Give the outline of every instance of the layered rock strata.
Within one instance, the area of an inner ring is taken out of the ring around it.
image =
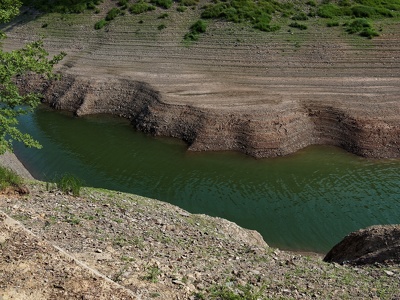
[[[243,107],[217,108],[187,104],[175,104],[164,100],[164,95],[149,84],[132,80],[115,77],[93,77],[64,74],[61,80],[49,81],[36,77],[19,78],[18,83],[23,91],[34,90],[43,94],[43,102],[48,103],[52,108],[72,111],[78,116],[104,113],[116,115],[129,119],[136,129],[157,136],[169,136],[184,140],[192,151],[206,151],[233,150],[242,152],[258,158],[286,155],[312,144],[325,144],[337,146],[361,156],[379,158],[400,157],[400,127],[397,120],[400,113],[400,109],[397,104],[385,108],[385,103],[377,103],[374,108],[385,116],[379,116],[372,108],[366,109],[358,102],[345,106],[341,103],[327,102],[298,99],[282,101],[273,104]]]

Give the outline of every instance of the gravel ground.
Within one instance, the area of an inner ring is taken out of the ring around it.
[[[62,249],[75,258],[129,290],[139,299],[225,299],[215,296],[230,292],[242,294],[249,293],[258,299],[400,299],[399,285],[400,269],[398,265],[386,266],[382,265],[355,267],[324,263],[320,255],[305,255],[283,251],[269,247],[257,232],[245,230],[228,221],[203,215],[194,215],[167,203],[120,192],[88,188],[84,188],[79,197],[63,194],[51,185],[32,180],[28,185],[31,193],[23,196],[9,194],[0,196],[0,210],[19,221],[40,238]],[[23,251],[17,255],[8,253],[13,250],[17,251],[23,240],[13,238],[2,244],[0,270],[8,276],[2,276],[0,289],[19,289],[33,294],[41,288],[41,277],[32,277],[14,267],[17,261],[42,266],[47,256],[31,254]],[[70,295],[79,295],[79,291],[72,290]],[[25,254],[33,259],[26,262]],[[74,273],[64,278],[74,278]],[[68,299],[82,299],[72,296]],[[32,278],[28,285],[27,278]],[[11,261],[6,257],[14,257]]]

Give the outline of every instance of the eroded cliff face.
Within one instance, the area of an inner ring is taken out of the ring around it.
[[[60,80],[49,81],[39,77],[18,78],[18,83],[22,91],[34,90],[43,94],[43,101],[56,109],[73,111],[78,116],[104,113],[116,115],[129,119],[136,129],[157,136],[169,136],[184,140],[192,151],[208,151],[230,150],[239,151],[258,158],[287,155],[312,144],[325,144],[338,146],[358,155],[377,158],[400,157],[400,130],[395,109],[387,110],[380,108],[384,116],[379,116],[379,106],[377,112],[371,113],[371,107],[366,108],[361,105],[344,108],[342,104],[336,104],[302,100],[284,101],[271,105],[265,105],[234,108],[214,108],[183,104],[174,104],[163,101],[163,95],[147,83],[112,77],[92,77],[64,74]]]

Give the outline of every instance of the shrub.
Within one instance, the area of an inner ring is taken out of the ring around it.
[[[103,19],[95,23],[94,27],[97,31],[98,30],[104,27],[107,23],[107,21]]]
[[[356,5],[351,8],[352,14],[356,17],[362,18],[366,17],[370,17],[376,14],[376,10],[372,7],[365,6],[361,5]]]
[[[255,28],[266,31],[274,31],[277,27],[268,25],[272,18],[272,14],[279,11],[288,16],[292,14],[292,10],[293,4],[289,3],[282,4],[277,1],[264,1],[242,0],[227,0],[223,2],[216,1],[205,6],[203,11],[201,17],[206,19],[211,18],[223,19],[237,23],[244,22],[250,22]]]
[[[338,5],[343,7],[347,7],[351,6],[351,4],[350,0],[339,0],[338,3]]]
[[[351,34],[360,32],[364,29],[366,28],[370,28],[373,26],[365,19],[357,19],[347,25],[347,27],[346,31]]]
[[[317,15],[323,18],[333,18],[339,16],[341,16],[343,13],[341,8],[334,4],[330,3],[322,5],[318,8]]]
[[[106,21],[110,21],[114,19],[119,15],[121,14],[121,13],[120,9],[116,8],[112,8],[107,14],[105,19]]]
[[[194,6],[198,4],[199,0],[180,0],[179,3],[182,6]]]
[[[261,31],[268,32],[274,32],[280,29],[280,26],[278,25],[272,25],[260,22],[260,23],[255,24],[254,27],[255,28]]]
[[[119,6],[127,6],[128,2],[128,0],[119,0],[118,3]]]
[[[310,6],[315,7],[317,6],[317,4],[315,0],[311,0],[305,3]]]
[[[185,6],[178,6],[177,9],[178,12],[182,12],[186,11],[187,7]]]
[[[90,3],[87,3],[87,9],[92,9],[90,10],[96,9],[96,4],[92,2],[88,2]]]
[[[173,0],[151,0],[151,3],[153,3],[160,7],[167,9],[171,7],[173,3]]]
[[[327,27],[336,27],[340,25],[338,21],[330,21],[327,23]]]
[[[165,24],[161,24],[158,26],[158,30],[162,30],[166,28],[167,26]]]
[[[360,32],[360,36],[366,37],[370,39],[373,39],[371,38],[375,37],[380,35],[372,28],[365,28]]]
[[[289,26],[293,28],[297,28],[301,30],[306,30],[308,27],[306,25],[298,23],[299,22],[292,22],[294,23],[290,23]]]
[[[157,9],[154,6],[147,3],[142,0],[132,5],[129,9],[130,12],[134,14],[140,14],[149,11]]]
[[[82,181],[78,178],[69,173],[65,174],[60,178],[56,181],[57,188],[63,192],[64,193],[71,194],[74,196],[79,196],[81,187],[82,187]]]
[[[192,41],[197,41],[199,38],[199,34],[205,32],[207,27],[207,23],[206,22],[202,20],[198,20],[193,24],[191,25],[190,30],[184,37],[184,40],[189,42]]]
[[[23,181],[21,177],[16,174],[16,173],[9,169],[8,168],[0,167],[0,190],[3,190],[7,188],[8,187],[19,187],[21,186]]]
[[[168,13],[165,13],[161,14],[159,17],[158,15],[158,19],[164,19],[168,17],[170,15]]]
[[[302,12],[300,13],[299,13],[293,16],[291,19],[296,21],[307,20],[309,19],[307,15],[303,12]]]
[[[207,24],[206,22],[202,20],[199,20],[192,24],[190,28],[191,32],[196,33],[202,33],[206,32]]]

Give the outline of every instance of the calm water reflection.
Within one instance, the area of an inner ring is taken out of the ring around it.
[[[194,213],[201,213],[228,218],[244,227],[259,230],[268,244],[286,249],[307,250],[325,252],[350,231],[374,224],[400,223],[400,160],[371,160],[360,158],[333,147],[310,147],[288,157],[257,160],[238,153],[188,153],[183,143],[170,139],[153,138],[134,131],[127,121],[107,116],[93,116],[75,119],[68,113],[59,113],[42,108],[33,115],[21,119],[21,127],[40,141],[44,147],[41,151],[17,146],[16,153],[36,178],[50,180],[58,174],[71,172],[83,179],[87,185],[130,192],[172,203]]]

